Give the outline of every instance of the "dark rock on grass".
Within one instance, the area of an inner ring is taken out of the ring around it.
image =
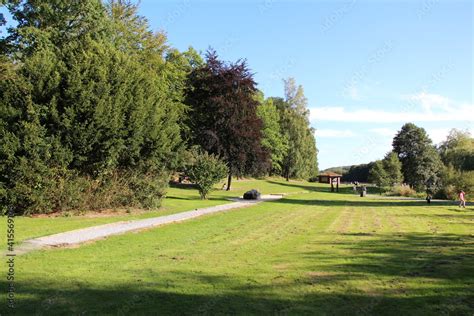
[[[261,193],[254,189],[251,190],[244,193],[243,198],[246,200],[256,200],[260,199]]]

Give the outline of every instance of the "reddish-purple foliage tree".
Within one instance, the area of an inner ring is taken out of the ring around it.
[[[216,52],[211,50],[206,53],[206,63],[203,67],[195,69],[189,76],[189,83],[186,98],[186,104],[190,107],[188,123],[190,133],[189,138],[190,143],[199,145],[208,152],[219,155],[227,164],[229,170],[227,190],[230,190],[232,175],[254,174],[253,175],[265,172],[269,166],[269,154],[261,147],[262,129],[262,122],[255,112],[259,102],[255,99],[256,83],[244,60],[239,60],[234,63],[226,63],[218,59]]]

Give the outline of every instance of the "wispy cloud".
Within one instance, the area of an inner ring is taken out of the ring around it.
[[[397,131],[395,129],[385,128],[372,128],[374,129],[370,129],[369,131],[380,136],[387,137],[394,137]]]
[[[434,110],[438,109],[446,111],[455,111],[455,105],[453,101],[446,97],[440,95],[434,94],[430,94],[423,91],[419,93],[415,94],[402,96],[402,100],[405,100],[415,102],[419,104],[425,112],[431,112]]]
[[[425,128],[426,131],[429,136],[433,142],[434,144],[438,144],[446,140],[447,137],[452,128]],[[371,132],[375,134],[380,136],[393,138],[399,130],[388,128],[374,128],[369,130],[369,132]],[[473,133],[473,129],[469,128],[465,129],[472,134]]]
[[[355,137],[356,135],[353,131],[346,129],[346,130],[326,129],[319,129],[315,131],[315,133],[316,137],[327,138],[342,138]]]
[[[400,97],[403,100],[408,100],[411,102],[416,102],[417,106],[411,111],[391,111],[383,110],[363,109],[349,110],[344,107],[339,106],[329,107],[314,107],[310,109],[310,117],[312,121],[324,121],[357,122],[388,123],[413,122],[420,122],[465,121],[472,121],[472,114],[474,111],[474,104],[456,102],[448,98],[439,95],[422,92],[418,94],[405,96]]]
[[[353,100],[361,100],[361,96],[359,90],[356,86],[352,85],[345,88],[347,89],[346,94]]]
[[[427,129],[427,132],[434,144],[438,144],[446,140],[447,137],[451,129],[452,128],[430,128],[432,129]]]

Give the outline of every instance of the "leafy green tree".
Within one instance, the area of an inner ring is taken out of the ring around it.
[[[348,166],[344,167],[345,172],[342,173],[343,175],[341,179],[342,181],[349,182],[356,182],[354,181],[363,182],[368,182],[369,180],[370,170],[375,162],[371,162],[367,164],[363,164]]]
[[[254,173],[266,171],[268,167],[268,154],[261,145],[262,133],[262,121],[256,114],[258,102],[255,98],[256,86],[252,75],[244,61],[227,64],[220,60],[214,50],[207,53],[205,66],[193,70],[189,78],[189,83],[186,98],[186,103],[190,108],[188,124],[190,128],[190,143],[200,145],[203,149],[220,157],[226,162],[229,170],[227,190],[230,190],[232,176],[247,173]]]
[[[307,100],[304,94],[302,86],[297,87],[293,78],[284,81],[285,85],[285,99],[275,98],[273,100],[280,112],[280,123],[281,129],[288,140],[288,149],[283,159],[282,167],[283,171],[283,176],[288,180],[291,178],[301,178],[308,179],[316,176],[318,172],[317,161],[317,150],[314,135],[314,130],[310,127],[309,116],[309,111],[307,108]]]
[[[453,200],[458,199],[458,194],[462,189],[471,200],[474,194],[474,171],[462,171],[453,167],[452,165],[448,165],[443,168],[442,175],[442,187],[436,195],[439,198],[445,198]]]
[[[442,164],[439,155],[435,149],[425,130],[412,123],[406,123],[393,139],[393,151],[397,153],[402,165],[402,170],[405,182],[417,190],[425,190],[431,192],[436,191],[440,184],[440,175]]]
[[[438,148],[441,158],[445,165],[441,176],[442,178],[442,187],[437,196],[441,198],[456,199],[460,190],[464,190],[469,197],[474,193],[474,140],[468,131],[464,131],[453,129],[450,132],[445,141],[441,143]]]
[[[304,94],[304,90],[301,85],[297,85],[295,79],[290,77],[290,78],[284,80],[284,86],[285,100],[291,109],[292,108],[297,113],[301,116],[308,118],[309,116],[309,111],[307,107],[307,99]]]
[[[382,160],[377,160],[373,165],[369,173],[369,181],[375,183],[378,187],[383,188],[387,187],[390,185],[390,181],[389,176],[386,171],[384,167],[384,164]]]
[[[387,181],[389,186],[392,186],[403,183],[402,165],[399,159],[397,154],[393,152],[389,152],[385,157],[383,160],[383,167],[387,175]]]
[[[203,153],[197,153],[194,157],[194,161],[192,165],[188,167],[187,171],[190,181],[197,185],[201,198],[206,200],[214,185],[218,183],[225,178],[228,172],[226,164],[220,160],[217,156],[205,152]]]
[[[378,160],[374,163],[372,163],[370,168],[368,180],[374,183],[378,186],[382,188],[394,186],[402,183],[403,179],[402,171],[401,170],[402,166],[397,154],[393,152],[389,152],[384,158],[383,160]]]
[[[452,129],[444,142],[441,143],[438,149],[440,154],[441,158],[445,165],[451,165],[455,168],[459,170],[466,170],[464,171],[474,170],[474,139],[468,131],[463,131],[455,129]]]
[[[288,149],[288,141],[287,136],[282,132],[280,124],[280,114],[272,99],[263,100],[263,94],[258,99],[260,104],[257,109],[257,114],[261,119],[263,123],[263,127],[262,131],[263,135],[262,140],[262,146],[271,154],[271,171],[280,174],[282,170],[282,165],[285,154]]]

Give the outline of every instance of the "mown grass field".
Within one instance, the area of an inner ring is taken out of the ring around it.
[[[57,314],[106,315],[150,314],[161,315],[274,315],[474,315],[474,209],[459,209],[451,203],[434,203],[429,206],[425,203],[407,200],[391,200],[372,197],[363,198],[347,193],[330,193],[320,184],[273,182],[266,183],[276,192],[295,192],[283,199],[145,231],[112,237],[76,248],[33,252],[16,258],[16,314],[53,315]],[[187,195],[189,191],[176,188],[173,199],[168,200],[168,210],[193,207],[199,203],[219,203],[219,199],[201,202]],[[250,181],[239,185],[251,187],[259,184]],[[0,312],[4,314],[7,310],[2,305]],[[36,219],[31,219],[30,228]]]
[[[98,225],[121,221],[147,218],[167,215],[194,209],[222,204],[229,203],[228,198],[240,196],[246,191],[256,188],[267,194],[284,192],[289,193],[302,192],[303,190],[297,186],[293,187],[283,186],[284,180],[276,178],[271,180],[250,180],[234,181],[230,192],[216,188],[208,200],[200,200],[199,195],[197,190],[192,188],[185,189],[174,187],[168,188],[166,197],[163,201],[163,206],[159,209],[147,211],[140,211],[132,210],[128,213],[123,211],[109,212],[105,215],[99,212],[91,212],[85,213],[81,216],[65,216],[68,215],[74,215],[70,212],[65,212],[62,216],[54,217],[34,217],[20,216],[15,219],[15,242],[19,243],[27,239]],[[6,237],[4,233],[0,239],[0,248],[3,250],[6,246]],[[7,216],[1,216],[0,221],[1,227],[6,227]]]

